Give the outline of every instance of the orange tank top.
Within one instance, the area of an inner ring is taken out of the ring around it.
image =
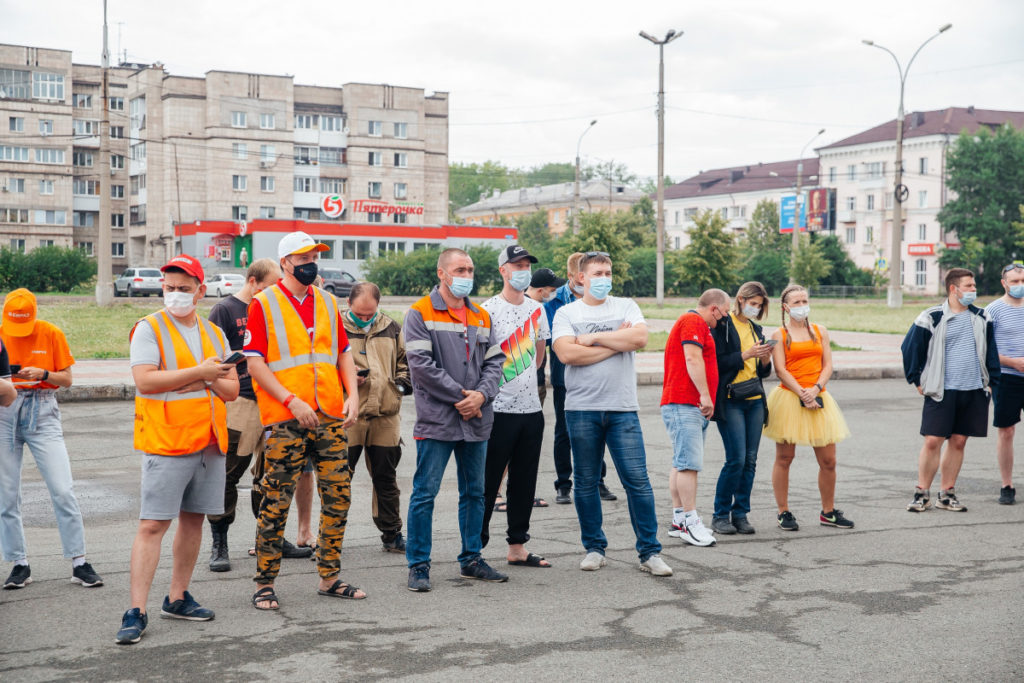
[[[785,367],[799,385],[804,388],[814,385],[817,381],[822,369],[823,359],[823,350],[822,337],[818,326],[814,325],[814,339],[805,341],[791,341],[788,347],[784,346],[786,358]],[[782,327],[782,344],[786,344],[789,331]],[[783,383],[779,385],[788,390]]]

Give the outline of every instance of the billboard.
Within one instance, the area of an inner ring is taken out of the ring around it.
[[[780,233],[789,233],[793,232],[795,207],[795,194],[782,195],[780,207]],[[806,215],[807,197],[806,193],[802,193],[800,205],[800,231],[806,230]]]
[[[813,232],[834,230],[835,222],[835,206],[836,190],[829,188],[816,188],[803,193],[801,197],[800,226],[801,231],[805,231],[809,228]],[[795,195],[789,194],[782,197],[780,207],[780,233],[792,233],[793,226]]]

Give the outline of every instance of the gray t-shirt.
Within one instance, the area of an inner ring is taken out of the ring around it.
[[[160,365],[160,351],[152,325],[143,319],[136,327],[130,345],[130,368],[139,365]],[[198,363],[203,361],[202,346],[198,321],[192,328],[185,326],[172,316],[168,315],[177,330],[181,333],[189,348]]]
[[[636,385],[635,352],[620,352],[603,361],[587,366],[565,366],[566,401],[565,410],[630,412],[639,410]],[[635,325],[646,323],[638,306],[632,299],[608,296],[600,305],[590,306],[581,299],[565,305],[558,310],[553,320],[552,331],[552,343],[562,337],[573,337],[594,332],[616,331],[627,321]]]

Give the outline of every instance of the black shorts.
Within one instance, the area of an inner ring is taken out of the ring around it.
[[[954,434],[970,437],[987,437],[989,395],[982,389],[963,391],[946,389],[942,401],[936,401],[929,397],[925,397],[922,413],[921,435],[948,438]]]
[[[1021,413],[1024,408],[1024,377],[1003,373],[993,391],[994,411],[993,427],[1002,428],[1013,426],[1021,421]]]

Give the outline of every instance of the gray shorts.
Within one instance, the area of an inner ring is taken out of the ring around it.
[[[225,459],[215,442],[195,454],[174,456],[143,454],[142,466],[140,519],[159,520],[175,520],[181,511],[204,514],[223,514],[225,491]]]

